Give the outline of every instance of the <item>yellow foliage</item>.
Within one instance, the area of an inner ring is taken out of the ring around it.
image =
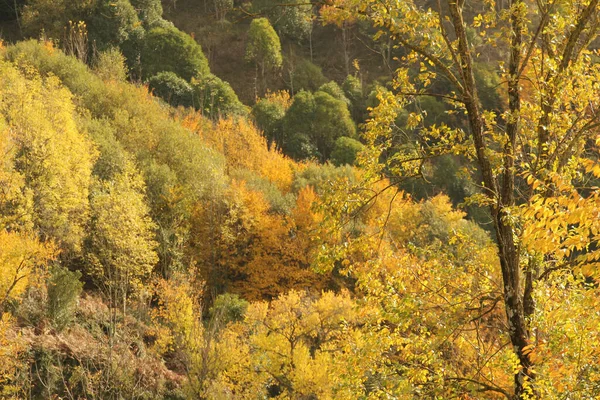
[[[90,185],[92,166],[97,154],[90,140],[79,132],[76,124],[75,111],[71,93],[61,85],[58,79],[52,75],[43,79],[30,70],[27,77],[19,73],[15,68],[4,62],[0,62],[0,115],[6,119],[12,142],[19,144],[19,155],[15,161],[19,168],[18,172],[24,176],[33,195],[34,203],[34,222],[45,238],[55,238],[64,248],[74,251],[80,250],[89,211],[88,206],[88,189]]]
[[[28,286],[37,276],[49,261],[55,257],[56,252],[53,246],[47,243],[41,243],[35,238],[28,235],[0,230],[0,312],[8,300],[18,298],[25,290]]]
[[[198,133],[203,140],[211,147],[225,155],[229,170],[248,170],[253,171],[273,183],[284,193],[289,192],[293,177],[294,170],[301,167],[276,150],[268,148],[266,139],[262,136],[259,130],[248,121],[241,119],[228,118],[219,120],[213,125],[197,114],[188,114],[183,119],[183,124],[190,129]],[[285,95],[276,95],[281,98],[285,101]]]
[[[186,349],[190,351],[194,351],[196,340],[203,335],[203,328],[198,319],[201,314],[200,306],[191,295],[193,291],[192,287],[186,276],[180,274],[175,276],[168,280],[161,279],[157,282],[155,292],[159,298],[159,305],[155,314],[155,321],[158,327],[156,349],[160,354],[178,349]],[[195,295],[199,296],[200,292]]]
[[[11,384],[11,382],[20,366],[19,361],[19,357],[25,349],[25,344],[14,328],[14,321],[10,314],[0,312],[0,397],[4,399],[18,399],[17,394],[21,388]]]

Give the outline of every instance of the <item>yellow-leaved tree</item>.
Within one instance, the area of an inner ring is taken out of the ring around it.
[[[378,31],[376,37],[389,37],[401,55],[390,90],[380,92],[364,131],[367,148],[362,157],[366,184],[378,191],[395,191],[404,178],[421,176],[429,161],[443,155],[459,156],[481,192],[467,200],[488,209],[498,259],[506,326],[498,332],[509,341],[514,355],[514,367],[505,373],[514,375],[510,386],[505,379],[491,380],[483,375],[457,370],[456,381],[491,398],[496,392],[509,398],[555,398],[575,390],[582,397],[597,397],[595,365],[596,346],[584,339],[576,355],[567,358],[554,338],[561,332],[565,335],[587,335],[585,323],[570,319],[548,303],[547,296],[561,286],[572,301],[570,315],[594,304],[590,299],[597,295],[595,286],[587,284],[597,275],[600,233],[600,192],[596,184],[600,171],[597,165],[599,138],[600,65],[596,62],[592,44],[597,37],[600,14],[598,0],[479,2],[447,0],[424,4],[411,0],[388,1],[339,0],[323,8],[322,16],[332,22],[358,18],[372,24]],[[457,123],[433,125],[424,123],[424,111],[410,106],[425,96],[440,98],[449,114],[457,115]],[[477,78],[477,63],[493,64],[502,84],[495,88],[507,102],[490,107],[483,100],[486,94]],[[347,188],[352,201],[370,204],[377,196]],[[381,177],[389,179],[389,186],[371,186]],[[549,318],[566,317],[553,326],[548,324]],[[403,109],[409,110],[402,121],[397,117]]]
[[[67,256],[80,251],[89,215],[88,198],[92,167],[96,152],[91,142],[77,129],[75,108],[71,93],[61,85],[57,77],[42,78],[30,69],[25,76],[7,62],[0,62],[0,116],[4,119],[8,134],[0,127],[3,137],[1,147],[13,152],[14,162],[11,174],[0,178],[11,186],[2,189],[5,194],[0,201],[13,203],[7,215],[22,221],[32,220],[42,240],[53,239],[64,249],[63,255]],[[33,214],[26,218],[19,214],[21,209]],[[5,147],[6,139],[15,147]]]

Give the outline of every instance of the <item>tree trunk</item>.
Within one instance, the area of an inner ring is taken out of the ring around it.
[[[513,349],[519,359],[521,367],[514,378],[514,399],[521,399],[524,393],[526,376],[530,382],[534,377],[531,371],[532,363],[526,351],[529,341],[529,333],[525,315],[521,285],[521,270],[518,247],[515,242],[515,230],[506,219],[505,209],[514,205],[514,150],[516,138],[519,127],[517,118],[507,123],[507,143],[504,149],[502,182],[498,182],[494,176],[489,158],[485,151],[484,127],[473,70],[473,64],[463,18],[461,6],[454,0],[449,0],[449,8],[456,36],[458,40],[458,54],[461,65],[461,74],[463,79],[465,104],[467,110],[470,130],[476,149],[477,159],[487,195],[493,200],[490,210],[492,215],[503,280],[505,310],[509,327],[509,335]],[[514,12],[511,21],[511,29],[512,33],[509,72],[512,79],[508,82],[509,108],[517,117],[520,109],[518,70],[520,65],[521,31],[521,22]],[[515,0],[515,4],[523,0]]]

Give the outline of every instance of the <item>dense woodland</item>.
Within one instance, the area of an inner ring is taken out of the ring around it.
[[[600,56],[598,52],[599,0],[430,1],[426,0],[252,0],[0,0],[0,399],[600,399],[600,289],[597,282],[600,256]]]

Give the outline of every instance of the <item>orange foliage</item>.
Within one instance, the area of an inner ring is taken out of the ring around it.
[[[275,149],[269,149],[266,140],[258,129],[247,120],[230,118],[222,119],[213,124],[198,113],[189,113],[182,117],[182,124],[187,128],[197,133],[207,145],[217,150],[226,156],[228,170],[251,170],[273,183],[284,193],[289,192],[293,177],[294,170],[301,167]],[[282,101],[286,102],[285,95],[271,94]]]
[[[192,220],[191,257],[198,262],[199,269],[209,286],[221,291],[236,293],[249,300],[270,299],[291,289],[306,290],[322,290],[328,281],[317,274],[310,268],[311,244],[309,235],[315,220],[309,210],[315,195],[310,189],[304,190],[299,197],[297,209],[291,217],[270,213],[269,205],[260,192],[249,190],[243,182],[233,181],[222,201],[209,201],[198,204]]]

